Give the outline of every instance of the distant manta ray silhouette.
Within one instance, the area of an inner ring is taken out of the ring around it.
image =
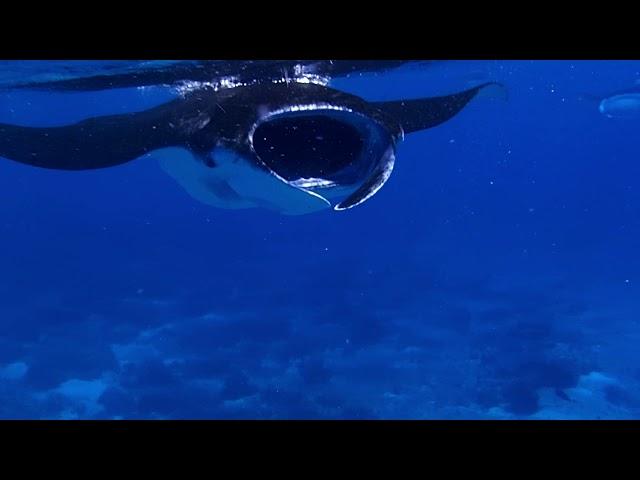
[[[288,214],[303,214],[325,209],[345,210],[361,204],[373,196],[388,180],[394,166],[397,144],[408,134],[434,127],[452,118],[481,92],[504,91],[504,87],[497,82],[488,82],[452,95],[406,100],[372,102],[326,86],[330,77],[366,72],[378,72],[409,63],[394,61],[223,62],[213,61],[172,65],[147,70],[10,85],[9,88],[79,91],[207,81],[174,100],[142,112],[95,117],[68,126],[40,128],[0,124],[0,156],[36,167],[65,170],[85,170],[112,167],[143,157],[157,157],[163,168],[195,199],[216,207],[232,209],[262,207]]]
[[[640,118],[640,80],[636,80],[635,85],[630,87],[605,94],[598,95],[586,93],[583,93],[580,98],[592,102],[597,103],[599,112],[605,116],[611,118],[634,119]]]

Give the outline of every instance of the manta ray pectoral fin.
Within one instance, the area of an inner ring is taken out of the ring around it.
[[[489,82],[458,93],[444,96],[418,99],[382,102],[372,103],[378,108],[400,123],[405,133],[410,133],[434,127],[443,123],[455,116],[474,98],[481,95],[506,98],[506,88],[501,84],[494,82]]]
[[[53,72],[59,72],[60,78],[49,80],[30,79],[0,82],[0,88],[20,88],[59,91],[92,91],[160,85],[177,85],[183,82],[194,82],[217,83],[224,79],[245,82],[256,80],[273,80],[291,77],[317,76],[335,78],[361,73],[379,73],[407,65],[420,66],[430,65],[433,61],[401,60],[224,60],[175,60],[154,62],[130,61],[111,69],[80,69],[75,76],[62,69],[63,62],[53,63]]]
[[[6,124],[0,124],[0,156],[22,163],[43,168],[67,170],[85,170],[109,167],[128,162],[154,150],[168,146],[182,143],[179,132],[172,127],[167,115],[175,106],[173,101],[143,112],[91,118],[71,125],[56,127],[29,127]]]

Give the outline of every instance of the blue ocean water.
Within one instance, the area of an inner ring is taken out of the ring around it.
[[[219,210],[196,202],[153,162],[137,161],[101,171],[71,172],[42,170],[0,158],[0,418],[26,418],[491,419],[621,419],[640,418],[640,255],[640,164],[638,157],[640,118],[608,118],[592,97],[638,85],[640,61],[450,61],[430,66],[335,80],[332,86],[374,101],[446,94],[493,79],[508,87],[507,100],[477,99],[447,124],[406,137],[389,182],[365,204],[344,212],[325,211],[304,216],[284,216],[264,210]],[[0,122],[34,126],[62,125],[92,116],[143,110],[173,97],[169,90],[153,88],[84,93],[0,91]]]

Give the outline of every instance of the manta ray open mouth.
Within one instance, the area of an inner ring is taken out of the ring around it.
[[[386,159],[389,148],[393,141],[388,131],[372,119],[344,108],[328,106],[295,106],[288,109],[270,113],[259,121],[251,132],[250,141],[256,154],[266,167],[290,185],[309,191],[323,190],[323,198],[331,190],[342,195],[350,193],[363,183],[380,162]]]

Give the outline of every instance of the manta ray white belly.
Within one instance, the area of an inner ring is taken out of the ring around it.
[[[183,148],[164,148],[153,153],[152,157],[158,159],[163,170],[173,178],[195,199],[203,203],[219,208],[232,209],[265,208],[289,215],[299,215],[330,208],[330,203],[320,196],[288,184],[271,174],[255,167],[246,159],[229,150],[218,148],[212,153],[215,163],[215,167],[208,167],[188,150]]]

